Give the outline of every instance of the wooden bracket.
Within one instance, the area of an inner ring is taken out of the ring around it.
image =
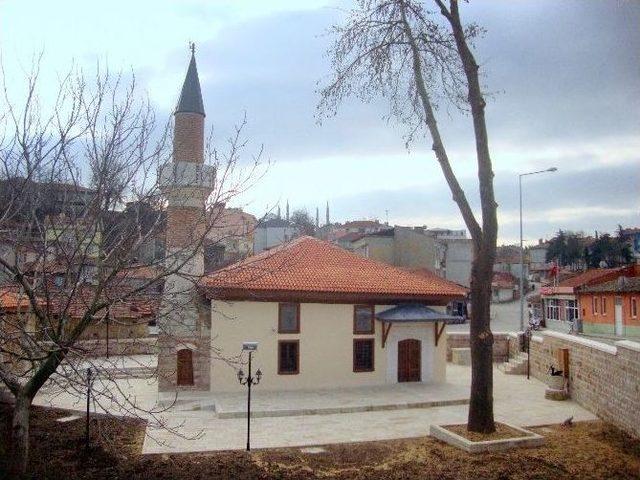
[[[443,332],[446,325],[444,321],[439,329],[438,327],[438,323],[440,322],[435,322],[434,324],[435,338],[435,344],[437,347],[440,338]]]
[[[385,323],[387,322],[382,322],[382,348],[384,348],[385,347],[387,338],[392,325],[391,323],[387,324]]]

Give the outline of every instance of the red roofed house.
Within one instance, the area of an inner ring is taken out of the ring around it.
[[[445,324],[456,319],[443,313],[448,302],[464,298],[467,292],[465,288],[436,276],[425,276],[362,257],[321,240],[310,237],[301,237],[291,242],[210,274],[202,282],[202,291],[211,302],[211,340],[213,350],[226,359],[237,357],[243,341],[255,341],[259,344],[253,363],[263,371],[266,389],[280,390],[379,385],[407,381],[440,382],[445,381],[446,349],[444,333]],[[213,362],[211,369],[211,391],[241,390],[236,369],[227,362]]]
[[[633,337],[640,337],[640,319],[638,312],[640,301],[640,276],[619,276],[618,278],[599,284],[586,286],[578,289],[577,293],[581,310],[582,328],[585,333]],[[636,268],[634,273],[639,274],[640,269]]]
[[[519,289],[518,279],[512,274],[508,272],[494,272],[491,285],[492,289],[492,296],[491,298],[492,302],[497,303],[510,302],[518,298],[518,287]]]
[[[557,285],[542,287],[540,291],[543,304],[543,320],[546,327],[552,329],[566,332],[570,330],[572,322],[577,319],[584,319],[586,306],[579,303],[577,294],[578,290],[590,286],[605,283],[623,276],[636,276],[640,273],[637,266],[632,265],[627,267],[600,269],[590,269],[560,281]],[[589,326],[583,325],[588,330]]]

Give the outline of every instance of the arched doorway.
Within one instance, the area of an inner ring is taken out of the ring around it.
[[[193,368],[193,355],[191,350],[187,349],[182,349],[177,352],[177,385],[182,386],[194,385]]]
[[[398,342],[398,382],[417,382],[421,381],[421,341],[416,339],[406,339]]]

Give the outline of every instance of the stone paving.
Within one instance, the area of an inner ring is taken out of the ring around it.
[[[400,408],[384,410],[309,415],[267,416],[252,419],[252,448],[263,448],[322,445],[326,444],[417,437],[427,435],[432,423],[460,423],[466,421],[468,405],[449,405],[424,408]],[[167,427],[176,429],[180,436],[165,428],[155,428],[152,415],[144,414],[150,421],[143,449],[143,453],[160,453],[244,449],[246,441],[246,418],[218,418],[212,410],[179,410],[189,406],[184,403],[160,414]],[[537,380],[518,375],[506,375],[495,368],[494,373],[494,407],[497,420],[521,426],[529,426],[559,423],[572,416],[576,421],[596,419],[594,415],[572,401],[553,401],[544,399],[545,385]],[[462,390],[468,392],[470,380],[470,367],[447,364],[447,382],[446,386],[404,385],[374,389],[370,404],[399,404],[414,401],[424,394],[424,400],[444,399],[448,390],[450,399],[458,398]],[[119,400],[115,402],[98,395],[94,410],[127,415],[127,402],[135,403],[146,410],[155,408],[158,400],[157,385],[154,380],[136,379],[118,379],[116,389],[97,379],[95,386],[97,391],[108,388]],[[276,394],[259,391],[259,386],[254,389],[254,397],[263,402],[263,409],[291,409],[291,401],[315,396],[298,392]],[[315,397],[315,403],[328,407],[347,400],[352,406],[367,405],[362,401],[364,389],[334,391],[335,397],[332,401],[327,390]],[[55,396],[38,395],[33,403],[79,410],[84,408],[85,398],[81,391],[76,398],[67,394]],[[244,403],[241,396],[231,396],[227,399],[229,411],[238,411]]]
[[[252,389],[252,417],[308,415],[415,408],[462,404],[468,404],[468,388],[453,383],[439,384],[406,383],[390,385],[339,389],[321,389],[310,391],[275,392],[271,391],[260,391],[260,385]],[[214,395],[215,409],[218,418],[239,418],[246,417],[247,392],[218,394]]]
[[[434,407],[317,415],[303,415],[279,417],[262,417],[252,419],[252,448],[264,448],[319,445],[327,444],[416,437],[428,435],[431,423],[458,423],[466,421],[468,405],[455,405]],[[204,411],[171,411],[165,416],[170,425],[180,426],[180,431],[186,438],[179,437],[165,429],[148,428],[143,453],[158,453],[244,449],[246,441],[246,418],[217,419],[214,412]],[[521,426],[529,426],[559,423],[572,416],[576,421],[596,419],[594,415],[572,401],[558,402],[544,399],[545,385],[535,379],[528,380],[523,376],[508,376],[494,368],[494,384],[495,414],[497,420]],[[468,388],[470,380],[470,367],[447,364],[447,378],[456,392],[460,388]],[[287,402],[287,394],[282,394],[283,405]]]

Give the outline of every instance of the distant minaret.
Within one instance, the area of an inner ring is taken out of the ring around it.
[[[169,392],[182,389],[189,390],[210,390],[210,333],[206,310],[203,310],[195,284],[204,272],[204,256],[198,240],[204,233],[206,222],[206,201],[214,187],[215,171],[213,167],[204,164],[204,125],[205,115],[195,57],[195,48],[192,43],[190,61],[178,104],[174,114],[174,130],[172,162],[160,169],[159,175],[162,192],[167,202],[165,265],[167,269],[181,268],[166,278],[160,309],[158,344],[159,348],[158,365],[159,376],[158,385],[159,392]]]
[[[326,207],[326,224],[329,225],[330,223],[329,206],[329,204],[327,200]]]
[[[288,199],[287,198],[286,205],[286,219],[288,222],[290,218],[289,205]]]
[[[316,207],[316,213],[315,220],[316,228],[319,228],[319,209],[320,208]]]
[[[277,212],[277,216],[280,220],[281,216],[281,209],[279,204],[278,203]]]

